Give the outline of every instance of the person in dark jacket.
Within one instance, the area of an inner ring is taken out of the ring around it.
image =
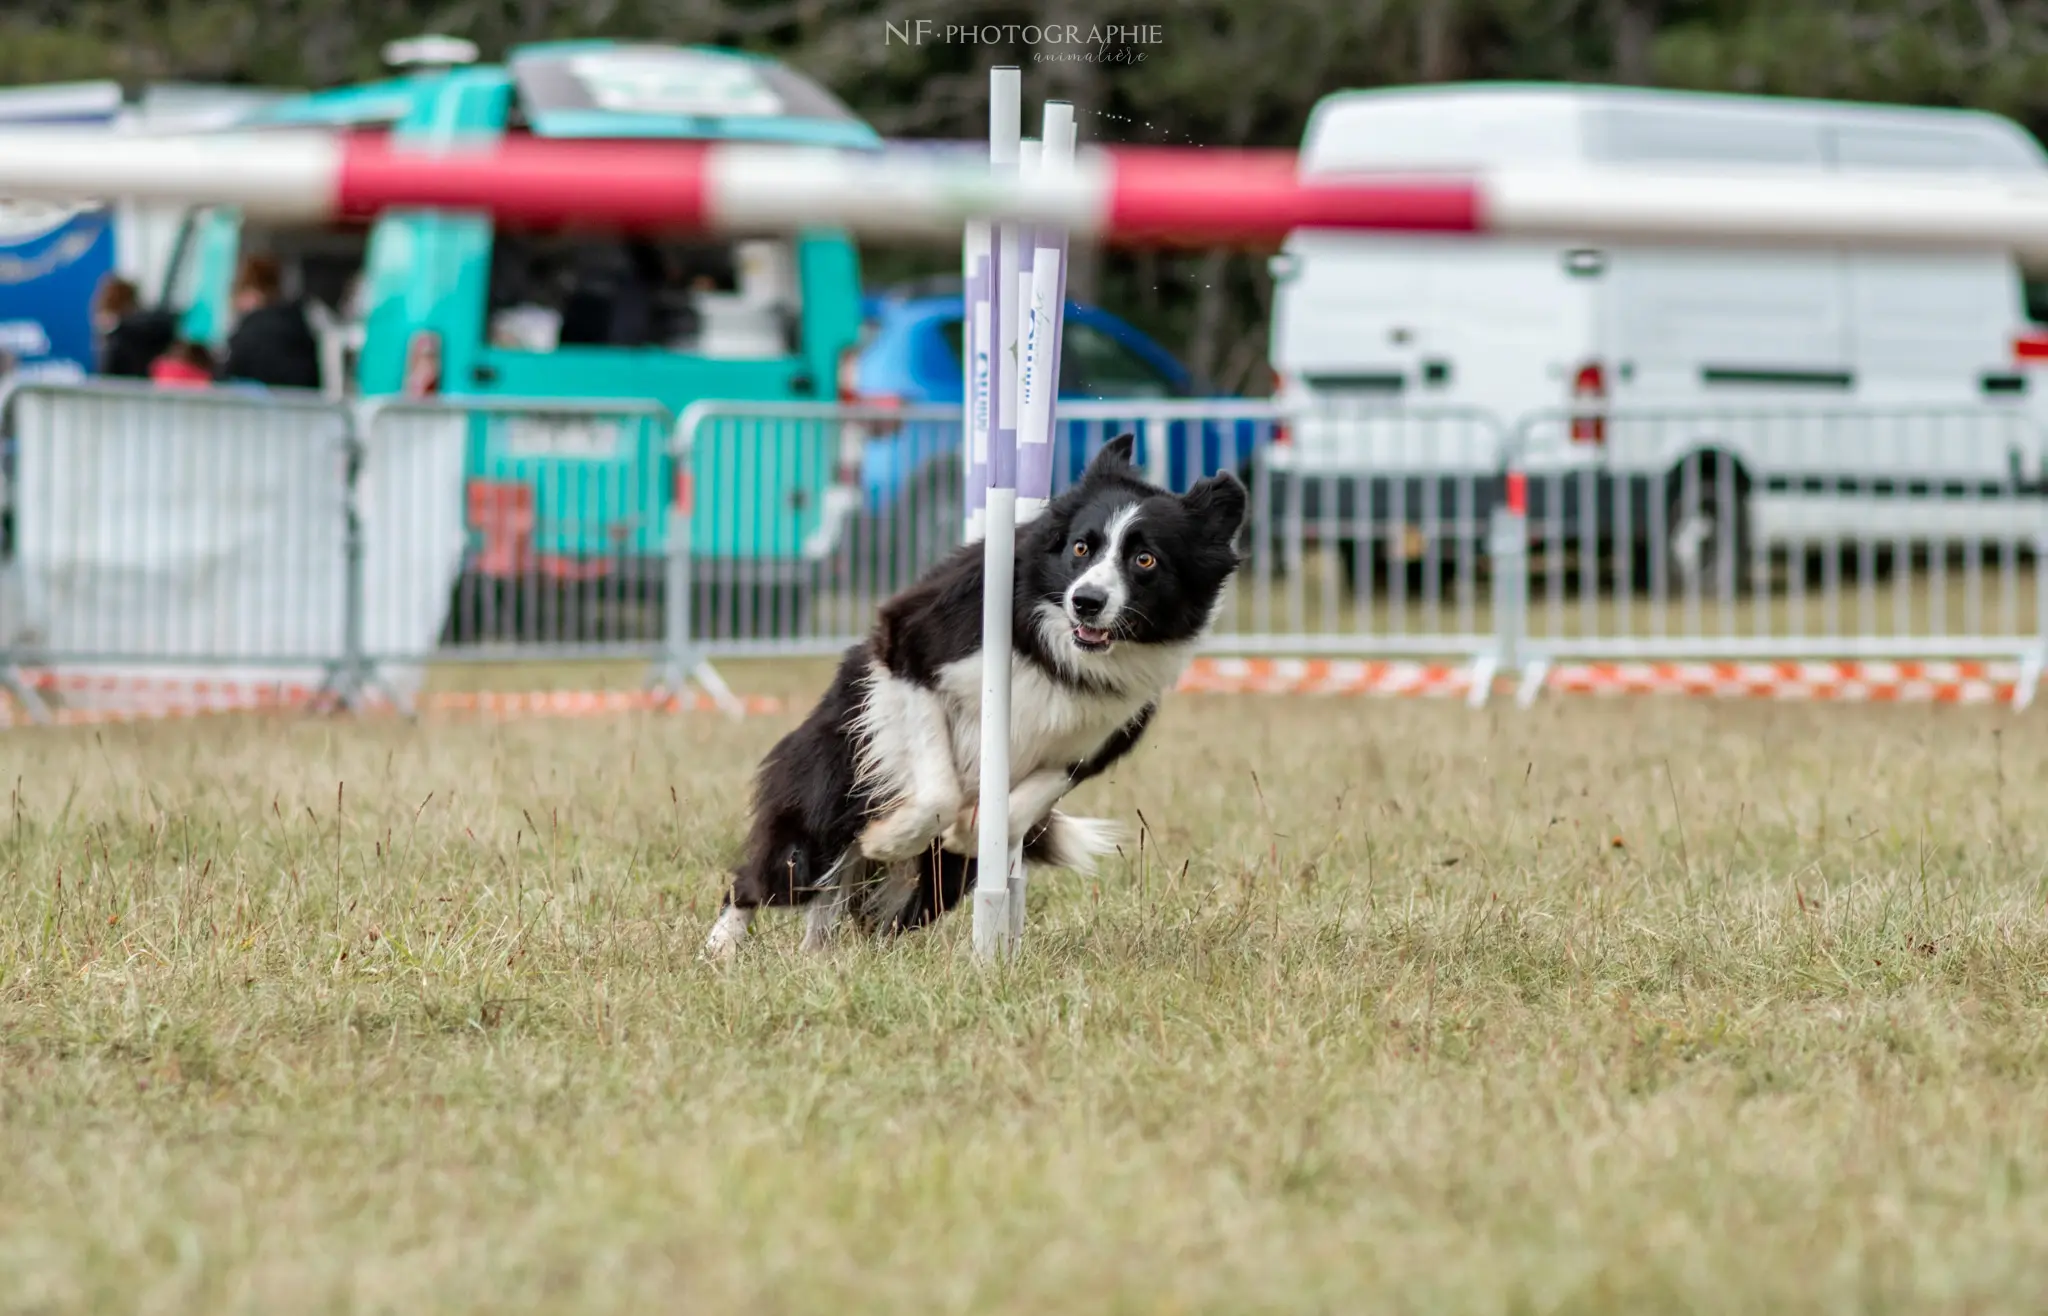
[[[267,256],[249,256],[242,261],[233,289],[233,307],[240,317],[229,338],[219,377],[226,382],[252,382],[279,388],[317,389],[320,385],[320,362],[318,346],[301,304],[284,299],[278,262]]]
[[[125,278],[109,274],[96,289],[92,310],[93,325],[98,344],[98,371],[107,377],[147,378],[151,363],[173,343],[177,326],[175,317],[166,311],[142,309],[136,284]]]

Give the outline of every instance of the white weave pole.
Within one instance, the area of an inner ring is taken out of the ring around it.
[[[987,482],[987,453],[991,420],[988,286],[991,256],[991,226],[984,221],[967,222],[963,244],[963,415],[961,472],[964,482],[964,543],[980,539]]]
[[[1067,239],[1065,230],[1040,226],[1028,230],[1020,260],[1018,381],[1019,423],[1017,434],[1017,524],[1026,524],[1042,512],[1050,501],[1066,274]],[[1048,100],[1044,108],[1041,142],[1025,144],[1026,177],[1056,174],[1072,165],[1075,142],[1075,121],[1072,103]],[[1013,947],[1021,947],[1024,935],[1028,876],[1022,854],[1022,837],[1013,837],[1009,863],[1009,905],[1010,937]]]
[[[989,289],[991,425],[982,534],[984,551],[983,662],[979,767],[977,873],[973,918],[974,953],[983,962],[999,958],[1010,952],[1008,800],[1010,792],[1010,707],[1016,487],[1016,394],[1014,369],[1017,321],[1013,273],[1017,267],[1018,225],[1006,222],[993,227]],[[1020,155],[1021,73],[1015,66],[993,68],[990,86],[990,169],[998,178],[1016,175]]]

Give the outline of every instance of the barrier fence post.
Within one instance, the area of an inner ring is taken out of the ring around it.
[[[1008,830],[1011,637],[1016,496],[1016,388],[1011,363],[1016,339],[1016,318],[1006,284],[1017,268],[1017,225],[995,226],[988,286],[991,406],[983,535],[984,579],[982,647],[983,660],[979,767],[977,873],[973,919],[975,957],[985,961],[1002,957],[1012,949],[1008,873]],[[1020,147],[1021,73],[1015,66],[991,70],[990,167],[998,175],[1016,172]]]
[[[6,591],[19,584],[19,571],[15,568],[13,583],[0,578],[0,688],[13,698],[32,723],[47,724],[52,720],[48,707],[25,677],[14,652],[16,631],[21,619],[9,615],[6,605]],[[7,561],[0,561],[0,572],[10,571],[8,564],[19,551],[19,523],[16,513],[15,491],[18,484],[12,465],[0,469],[0,524],[4,524],[14,542],[8,545]],[[0,435],[12,440],[15,433],[17,383],[0,384]]]
[[[369,411],[367,424],[361,421],[355,408],[342,404],[341,413],[344,419],[342,500],[344,573],[343,653],[338,663],[331,666],[326,681],[326,693],[339,707],[358,713],[364,706],[371,678],[366,651],[366,554],[359,495],[365,448],[362,431],[375,425],[376,410]]]
[[[656,691],[680,701],[693,679],[719,709],[734,721],[742,718],[744,706],[694,639],[693,627],[694,601],[694,460],[696,433],[706,415],[703,402],[689,406],[676,423],[667,448],[672,476],[664,545],[663,624],[661,654],[650,685]]]
[[[1492,513],[1489,552],[1496,646],[1494,663],[1479,665],[1470,701],[1477,708],[1490,696],[1495,671],[1519,672],[1523,663],[1522,649],[1526,634],[1526,608],[1528,583],[1527,478],[1518,455],[1510,459],[1505,479],[1505,497]],[[1534,697],[1535,690],[1525,684],[1520,693],[1525,703]]]
[[[2034,554],[2035,606],[2036,610],[2032,651],[2020,664],[2013,696],[2014,711],[2027,709],[2038,695],[2038,688],[2048,665],[2048,495],[2039,499],[2036,517]]]

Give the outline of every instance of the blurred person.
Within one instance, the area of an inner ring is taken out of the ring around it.
[[[213,382],[217,365],[212,353],[202,344],[180,339],[154,360],[149,367],[149,377],[157,386],[171,388],[204,388]]]
[[[670,283],[670,272],[667,261],[657,247],[642,238],[627,242],[625,249],[625,271],[612,305],[611,343],[620,346],[644,346],[659,343],[663,337],[656,330],[662,311],[662,298]]]
[[[92,322],[97,348],[99,374],[114,377],[143,378],[148,375],[151,362],[170,346],[175,336],[176,320],[168,311],[142,308],[136,284],[121,276],[110,274],[101,281],[95,293],[92,308]]]
[[[230,336],[218,378],[230,382],[252,382],[275,388],[319,389],[321,376],[319,348],[301,303],[283,297],[281,270],[274,258],[254,254],[243,259],[233,287],[233,306],[239,318]]]

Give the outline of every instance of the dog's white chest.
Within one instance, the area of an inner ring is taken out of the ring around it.
[[[1037,665],[1019,656],[1011,664],[1010,735],[1010,775],[1013,783],[1043,767],[1068,765],[1084,761],[1161,693],[1147,688],[1128,694],[1103,694],[1079,690],[1051,678]],[[965,785],[978,781],[981,738],[982,670],[980,655],[952,664],[941,670],[939,692],[945,704],[954,758]]]

